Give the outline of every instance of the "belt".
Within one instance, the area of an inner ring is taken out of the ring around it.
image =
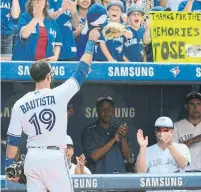
[[[30,146],[27,148],[42,148],[47,149],[60,150],[60,148],[56,146],[52,146],[42,147],[34,147]]]

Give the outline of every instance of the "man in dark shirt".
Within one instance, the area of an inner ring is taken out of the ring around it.
[[[82,130],[81,139],[82,144],[85,156],[87,157],[87,162],[89,168],[93,174],[97,174],[112,173],[116,171],[125,171],[124,159],[127,160],[129,159],[130,151],[129,145],[128,145],[126,136],[127,132],[127,125],[125,124],[118,126],[112,123],[111,124],[111,120],[114,115],[114,103],[113,99],[109,96],[98,97],[96,107],[97,108],[98,120],[92,124]]]

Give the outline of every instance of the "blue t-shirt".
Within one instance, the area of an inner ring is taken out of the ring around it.
[[[26,39],[22,39],[21,36],[21,31],[33,18],[28,12],[24,12],[19,18],[18,27],[19,34],[16,40],[15,45],[13,52],[13,55],[12,60],[34,61],[39,35],[39,24],[36,25],[30,36]],[[44,20],[44,25],[46,29],[48,37],[48,39],[46,51],[46,57],[49,57],[54,56],[54,46],[57,45],[62,45],[62,41],[60,31],[57,24],[55,20],[46,18]]]
[[[196,1],[196,0],[193,2],[192,9],[191,11],[194,12],[201,12],[201,1]],[[188,1],[184,0],[186,1],[182,1],[179,5],[178,11],[183,11]]]
[[[1,0],[1,34],[11,35],[13,31],[14,25],[13,20],[10,13],[11,11],[12,4],[12,0]]]
[[[142,62],[143,60],[143,36],[146,28],[140,27],[137,31],[130,27],[130,31],[131,30],[133,35],[132,39],[126,39],[126,41],[124,43],[124,54],[129,61],[134,62]]]

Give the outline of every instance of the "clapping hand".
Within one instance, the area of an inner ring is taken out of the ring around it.
[[[144,138],[143,132],[140,128],[137,133],[137,139],[138,143],[140,146],[141,147],[147,147],[148,143],[148,136],[147,136]]]
[[[78,174],[83,174],[84,173],[85,161],[85,155],[84,154],[80,155],[82,156],[76,157],[77,164],[75,169],[75,173]]]
[[[118,135],[119,133],[120,139],[121,139],[125,138],[127,133],[128,127],[126,123],[125,124],[121,124],[118,130]]]

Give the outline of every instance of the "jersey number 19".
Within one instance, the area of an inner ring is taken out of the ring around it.
[[[42,134],[39,121],[44,124],[48,124],[47,125],[46,129],[49,131],[51,131],[54,126],[56,119],[55,113],[50,109],[44,109],[39,113],[38,117],[36,113],[33,114],[29,121],[30,123],[34,125],[36,131],[36,135]]]

